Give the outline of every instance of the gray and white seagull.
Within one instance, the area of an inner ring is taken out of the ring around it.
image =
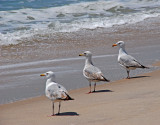
[[[92,53],[90,51],[86,51],[83,53],[78,55],[81,56],[85,56],[86,58],[85,65],[83,70],[83,74],[85,78],[89,81],[90,90],[89,93],[90,93],[92,92],[91,89],[91,82],[95,82],[94,86],[94,90],[93,92],[95,92],[96,84],[96,82],[105,81],[109,82],[111,80],[106,79],[100,69],[94,66],[92,62]]]
[[[53,107],[53,112],[52,116],[56,115],[54,113],[54,104],[55,102],[59,102],[59,106],[58,115],[60,114],[61,101],[63,101],[74,100],[74,99],[70,97],[66,89],[61,85],[55,82],[55,73],[51,71],[49,71],[45,73],[40,75],[41,76],[46,76],[47,78],[45,91],[46,97],[47,97],[53,102],[52,109]]]
[[[130,78],[129,74],[130,70],[135,70],[137,68],[144,68],[142,69],[147,68],[149,68],[139,63],[135,58],[130,55],[129,56],[125,50],[125,43],[122,41],[118,41],[117,43],[112,45],[112,47],[117,46],[119,46],[119,49],[118,62],[122,67],[126,69],[127,73],[127,79],[131,79]]]

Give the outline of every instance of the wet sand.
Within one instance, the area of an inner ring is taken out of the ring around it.
[[[107,84],[98,85],[96,93],[87,94],[89,87],[69,91],[69,94],[76,99],[73,101],[63,102],[62,105],[61,112],[60,116],[56,116],[50,117],[52,111],[51,106],[51,102],[44,96],[17,102],[9,104],[1,105],[0,108],[1,113],[0,114],[0,125],[29,125],[27,124],[36,125],[48,125],[52,124],[57,125],[85,125],[83,124],[92,125],[104,125],[108,124],[113,125],[133,125],[137,124],[146,125],[152,125],[150,124],[158,125],[160,121],[159,117],[160,113],[160,91],[159,93],[160,87],[159,83],[160,79],[160,70],[156,70],[156,71],[149,73],[142,74],[129,80],[125,79],[120,80]],[[156,66],[160,66],[160,62],[154,65]],[[57,111],[58,105],[56,105],[56,113]]]
[[[46,79],[39,76],[41,74],[47,71],[54,71],[56,75],[56,81],[66,87],[67,90],[71,90],[81,88],[88,86],[88,81],[83,77],[82,72],[84,66],[85,58],[81,57],[77,57],[75,58],[58,59],[52,60],[47,60],[35,62],[9,65],[0,68],[1,73],[0,78],[1,79],[0,84],[0,104],[3,104],[34,97],[42,95],[44,95],[45,83]],[[96,55],[93,51],[93,61],[94,65],[95,65],[101,69],[107,79],[111,80],[112,82],[126,77],[127,75],[125,69],[124,69],[118,65],[117,60],[117,54],[109,55]],[[149,69],[138,69],[130,72],[131,77],[133,77],[146,72],[150,72],[154,70],[158,69],[158,67],[150,65],[150,61],[155,60],[159,57],[159,51],[151,51],[147,49],[144,50],[148,52],[146,53],[141,53],[142,51],[141,49],[137,49],[136,53],[132,53],[132,55],[138,58],[143,64],[152,67]],[[153,54],[152,60],[150,60],[150,58]],[[103,82],[101,82],[97,84],[103,84]],[[112,48],[117,50],[119,49],[117,48]]]

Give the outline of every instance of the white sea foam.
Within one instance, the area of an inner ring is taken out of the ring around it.
[[[118,25],[134,23],[142,21],[147,18],[151,17],[155,17],[160,15],[159,11],[160,2],[156,0],[146,1],[148,0],[141,0],[143,1],[136,0],[121,2],[123,1],[104,1],[88,2],[84,2],[57,7],[54,7],[42,9],[29,9],[29,8],[17,10],[7,11],[0,11],[0,27],[1,25],[0,34],[0,45],[19,44],[17,43],[24,42],[27,38],[27,40],[38,35],[49,34],[57,32],[72,32],[77,31],[81,29],[94,29],[98,27],[111,27],[114,25]]]

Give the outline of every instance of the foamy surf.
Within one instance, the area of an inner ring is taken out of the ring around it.
[[[111,27],[115,25],[119,25],[135,23],[142,21],[147,18],[156,17],[160,15],[160,11],[159,7],[160,5],[160,1],[154,0],[147,1],[145,0],[140,1],[138,0],[127,1],[121,0],[112,1],[104,0],[100,1],[84,2],[83,1],[79,2],[74,1],[74,2],[59,4],[52,6],[54,7],[48,6],[46,8],[42,8],[42,5],[38,7],[29,6],[28,8],[11,9],[0,11],[0,45],[5,45],[16,44],[34,40],[39,39],[43,40],[45,36],[48,37],[52,37],[55,33],[64,32],[74,32],[78,31],[82,29],[95,29],[100,27],[105,28]],[[28,1],[31,2],[33,1]]]

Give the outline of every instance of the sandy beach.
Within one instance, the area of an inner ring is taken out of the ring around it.
[[[73,101],[63,102],[60,116],[54,116],[50,117],[52,111],[51,106],[51,102],[44,96],[16,102],[8,104],[2,105],[0,107],[0,125],[29,125],[27,124],[36,125],[48,125],[52,124],[57,125],[85,125],[83,124],[92,125],[104,125],[108,124],[113,125],[133,125],[137,124],[146,125],[158,125],[160,121],[159,117],[160,113],[160,93],[159,91],[160,87],[159,83],[160,79],[160,70],[156,70],[156,71],[149,73],[142,74],[129,80],[125,79],[120,80],[106,84],[98,85],[95,93],[90,94],[86,94],[88,87],[79,89],[73,90],[69,92],[71,96],[76,99]],[[160,66],[160,63],[158,63],[153,66]],[[56,105],[56,112],[58,108],[58,105]]]

